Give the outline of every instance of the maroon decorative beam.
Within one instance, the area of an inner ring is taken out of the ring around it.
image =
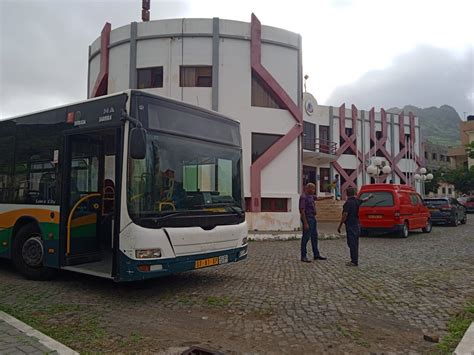
[[[349,147],[352,151],[357,156],[356,169],[349,175],[337,161],[332,163],[334,167],[345,181],[340,188],[343,192],[343,197],[345,197],[345,192],[348,187],[352,187],[357,188],[357,178],[362,168],[362,164],[364,156],[357,146],[357,119],[358,111],[355,105],[351,105],[352,127],[352,131],[351,135],[347,135],[345,129],[345,104],[342,104],[339,109],[339,129],[340,137],[343,141],[343,143],[336,152],[336,156],[339,158]]]
[[[369,127],[370,141],[373,145],[365,155],[365,160],[369,160],[371,157],[376,156],[377,152],[381,152],[390,165],[393,165],[393,156],[387,151],[386,145],[388,138],[388,132],[387,113],[382,107],[381,112],[381,122],[382,134],[379,140],[376,135],[375,120],[375,108],[372,108],[369,112]]]
[[[400,144],[403,144],[403,149],[394,157],[392,166],[394,170],[400,178],[402,183],[406,184],[409,182],[405,175],[398,166],[398,163],[404,158],[408,152],[408,148],[405,141],[405,121],[404,112],[399,113],[399,140]],[[415,117],[412,112],[409,112],[409,116],[410,136],[408,144],[412,147],[414,147],[416,142],[415,131]],[[422,162],[419,155],[414,152],[410,151],[414,158],[415,162],[417,165],[416,171],[421,166]]]
[[[251,64],[252,74],[258,77],[266,90],[268,90],[281,107],[288,110],[296,122],[295,126],[287,133],[279,139],[252,164],[250,173],[251,177],[251,206],[250,208],[252,212],[261,212],[261,171],[292,143],[296,139],[303,133],[303,122],[302,111],[278,82],[263,66],[261,62],[261,24],[256,16],[252,13],[251,22]]]
[[[102,96],[107,94],[108,79],[109,69],[109,50],[110,40],[111,24],[107,22],[104,26],[101,33],[101,39],[100,62],[100,69],[93,89],[90,97],[95,97]]]

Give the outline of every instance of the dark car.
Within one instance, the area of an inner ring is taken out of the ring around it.
[[[471,213],[474,212],[474,197],[472,196],[468,197],[466,197],[461,200],[460,203],[465,207],[466,211],[467,212]]]
[[[456,199],[448,197],[444,198],[426,198],[424,201],[429,210],[431,215],[431,219],[432,223],[444,223],[456,226],[460,223],[465,224],[467,220],[466,211],[465,207],[460,204]]]

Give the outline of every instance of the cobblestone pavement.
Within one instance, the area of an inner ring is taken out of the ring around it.
[[[423,334],[444,336],[448,319],[474,298],[474,215],[470,215],[469,224],[456,227],[434,227],[432,234],[412,233],[407,240],[393,237],[362,238],[360,244],[360,267],[345,267],[349,252],[345,240],[325,240],[320,242],[320,249],[329,259],[308,264],[299,262],[299,241],[250,242],[248,259],[244,262],[180,274],[144,283],[121,285],[91,277],[65,273],[53,282],[34,282],[22,279],[8,263],[0,263],[0,308],[28,322],[34,321],[40,330],[78,351],[153,352],[179,347],[199,346],[225,352],[278,353],[432,353],[436,346],[423,340]]]
[[[29,336],[21,332],[16,328],[1,320],[0,321],[0,354],[5,355],[21,355],[25,354],[32,355],[56,354],[58,352],[52,351],[43,345],[35,338]]]

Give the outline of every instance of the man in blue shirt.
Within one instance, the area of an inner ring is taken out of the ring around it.
[[[308,183],[305,187],[304,192],[300,197],[299,204],[300,215],[303,226],[303,233],[301,243],[301,261],[306,262],[311,262],[307,257],[307,244],[310,238],[313,252],[314,260],[326,260],[327,258],[320,255],[318,248],[316,213],[315,200],[320,200],[329,199],[333,197],[325,197],[321,198],[315,197],[316,186],[312,183]]]
[[[347,243],[350,250],[351,261],[346,264],[348,266],[358,266],[358,254],[360,230],[359,216],[358,215],[360,204],[372,198],[372,195],[370,195],[366,198],[362,199],[358,199],[355,197],[356,193],[356,189],[350,186],[346,191],[346,193],[348,198],[344,205],[340,223],[338,229],[338,233],[341,233],[342,224],[345,224],[346,233],[347,237]]]

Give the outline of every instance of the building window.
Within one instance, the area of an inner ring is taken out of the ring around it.
[[[445,155],[440,155],[440,161],[444,162],[446,159],[445,160]]]
[[[284,109],[279,104],[276,99],[273,95],[265,86],[265,85],[259,78],[252,74],[251,93],[251,106],[280,109]]]
[[[282,135],[270,134],[252,133],[252,163],[254,162],[272,146],[276,141],[282,137]]]
[[[442,194],[446,194],[446,188],[444,187],[442,187]]]
[[[163,88],[163,67],[144,68],[142,69],[137,69],[137,86],[139,89],[154,88]]]
[[[212,87],[212,66],[180,66],[180,87]]]
[[[436,153],[432,153],[432,160],[437,160],[437,154]]]
[[[452,188],[448,188],[448,194],[451,195],[452,193]]]
[[[262,198],[261,201],[261,211],[264,212],[288,212],[288,199],[284,198]]]
[[[315,151],[316,149],[316,126],[315,124],[304,121],[303,149],[308,150]]]
[[[424,154],[425,159],[428,159],[428,152],[425,151]]]

